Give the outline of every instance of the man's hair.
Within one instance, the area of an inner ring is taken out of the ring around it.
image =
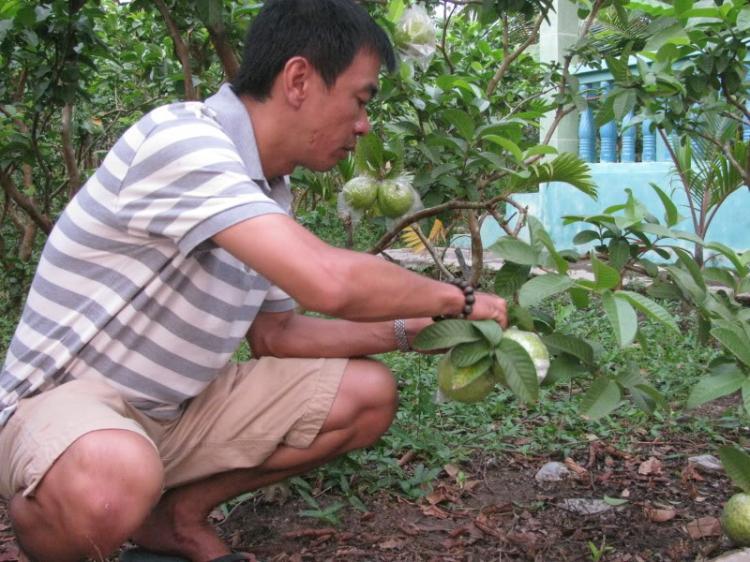
[[[357,54],[363,49],[377,55],[390,72],[395,69],[395,56],[390,40],[383,30],[364,9],[352,0],[268,0],[253,21],[246,35],[242,65],[231,82],[236,94],[247,94],[259,101],[265,101],[270,95],[273,82],[291,58],[298,56],[306,58],[320,75],[328,87],[332,87],[339,75],[347,69]]]

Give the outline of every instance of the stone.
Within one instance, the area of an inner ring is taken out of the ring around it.
[[[688,462],[695,465],[695,467],[701,471],[706,472],[723,473],[725,470],[719,459],[712,455],[701,455],[688,458]]]
[[[592,515],[606,512],[614,509],[614,507],[603,500],[596,499],[574,498],[563,500],[560,505],[560,506],[568,511],[584,515]]]
[[[745,548],[747,549],[736,550],[725,554],[717,558],[712,559],[711,562],[750,562],[750,548]]]
[[[563,463],[557,462],[549,462],[540,469],[535,476],[535,479],[539,482],[556,482],[564,480],[570,476],[570,471]]]

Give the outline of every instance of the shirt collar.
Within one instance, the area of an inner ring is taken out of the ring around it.
[[[290,207],[292,197],[289,191],[289,185],[288,178],[282,177],[267,179],[264,175],[253,128],[249,113],[240,99],[234,92],[230,84],[226,83],[220,87],[217,93],[207,99],[204,104],[213,111],[218,122],[237,148],[250,178],[257,182],[265,192],[284,207]]]

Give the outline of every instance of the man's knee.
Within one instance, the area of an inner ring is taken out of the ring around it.
[[[354,384],[346,389],[350,391],[350,399],[356,411],[356,421],[361,427],[360,431],[362,442],[359,446],[368,446],[377,441],[380,437],[390,426],[398,408],[398,397],[396,381],[393,374],[388,367],[379,361],[368,359],[352,360],[354,371],[348,382]]]
[[[163,484],[163,467],[156,451],[148,441],[136,433],[119,430],[103,430],[89,433],[74,442],[50,469],[31,498],[27,499],[18,494],[11,501],[11,519],[20,544],[35,560],[74,560],[88,556],[105,556],[120,545],[142,522],[160,497]]]

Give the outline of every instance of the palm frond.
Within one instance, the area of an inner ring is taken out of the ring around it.
[[[515,192],[530,188],[544,183],[555,182],[568,183],[594,199],[597,199],[597,185],[593,182],[589,166],[576,154],[569,152],[565,152],[548,162],[531,165],[527,169],[528,174],[520,173],[513,176],[510,187],[511,191]]]

